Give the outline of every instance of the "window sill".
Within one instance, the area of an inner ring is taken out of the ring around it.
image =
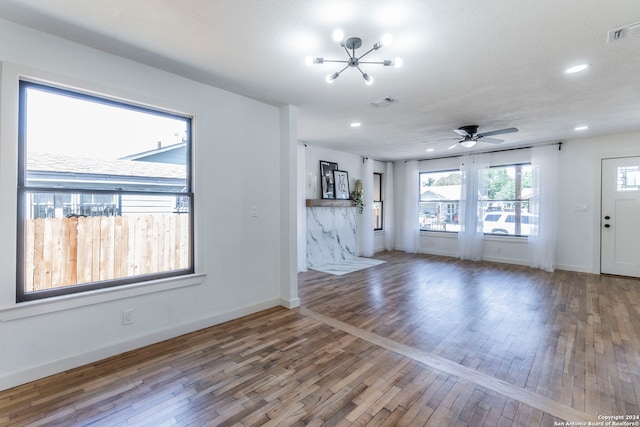
[[[206,274],[190,274],[188,275],[166,278],[116,287],[103,289],[20,303],[13,306],[0,309],[0,322],[25,318],[86,306],[158,292],[201,284],[206,279]]]
[[[454,238],[457,238],[458,232],[456,231],[435,230],[420,230],[420,233],[424,235],[435,235],[446,236]]]
[[[529,241],[527,236],[504,235],[496,234],[483,234],[483,240],[488,241],[510,241],[512,242],[517,241],[525,243]],[[439,237],[457,238],[459,232],[453,231],[427,230],[420,230],[420,234],[425,236],[430,235],[436,235]]]
[[[484,236],[484,240],[489,241],[512,241],[528,242],[528,237],[526,236],[505,235],[493,234],[485,234]]]

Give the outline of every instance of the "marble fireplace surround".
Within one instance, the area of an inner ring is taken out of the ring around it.
[[[345,262],[357,256],[356,209],[350,201],[334,201],[330,204],[328,200],[315,202],[308,199],[306,212],[307,236],[307,267],[311,268],[315,266]]]

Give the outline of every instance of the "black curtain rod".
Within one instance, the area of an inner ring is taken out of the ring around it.
[[[517,150],[528,149],[539,146],[545,146],[558,145],[558,149],[560,150],[563,143],[562,140],[558,142],[551,143],[545,144],[538,144],[540,145],[522,147],[506,148],[501,150],[497,150],[484,152],[479,152],[476,154],[488,154],[502,152],[513,151]],[[451,158],[462,157],[465,155],[461,154],[459,155],[453,155],[440,157],[436,157],[420,159],[415,159],[418,161],[422,161]],[[404,160],[405,163],[410,160]],[[473,154],[475,153],[470,153]]]

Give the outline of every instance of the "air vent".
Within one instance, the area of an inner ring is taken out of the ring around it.
[[[611,30],[607,34],[607,38],[608,44],[622,39],[638,37],[640,36],[640,22],[638,22],[627,26]]]
[[[369,105],[376,108],[386,107],[393,104],[398,102],[398,100],[392,97],[388,96],[381,98],[368,102]]]

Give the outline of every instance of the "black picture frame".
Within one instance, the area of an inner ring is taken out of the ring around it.
[[[338,169],[338,164],[333,162],[324,161],[320,160],[320,177],[321,199],[335,199],[335,191],[333,171]]]
[[[345,200],[349,200],[350,198],[349,183],[348,172],[337,169],[333,171],[334,179],[334,193],[336,199]]]

